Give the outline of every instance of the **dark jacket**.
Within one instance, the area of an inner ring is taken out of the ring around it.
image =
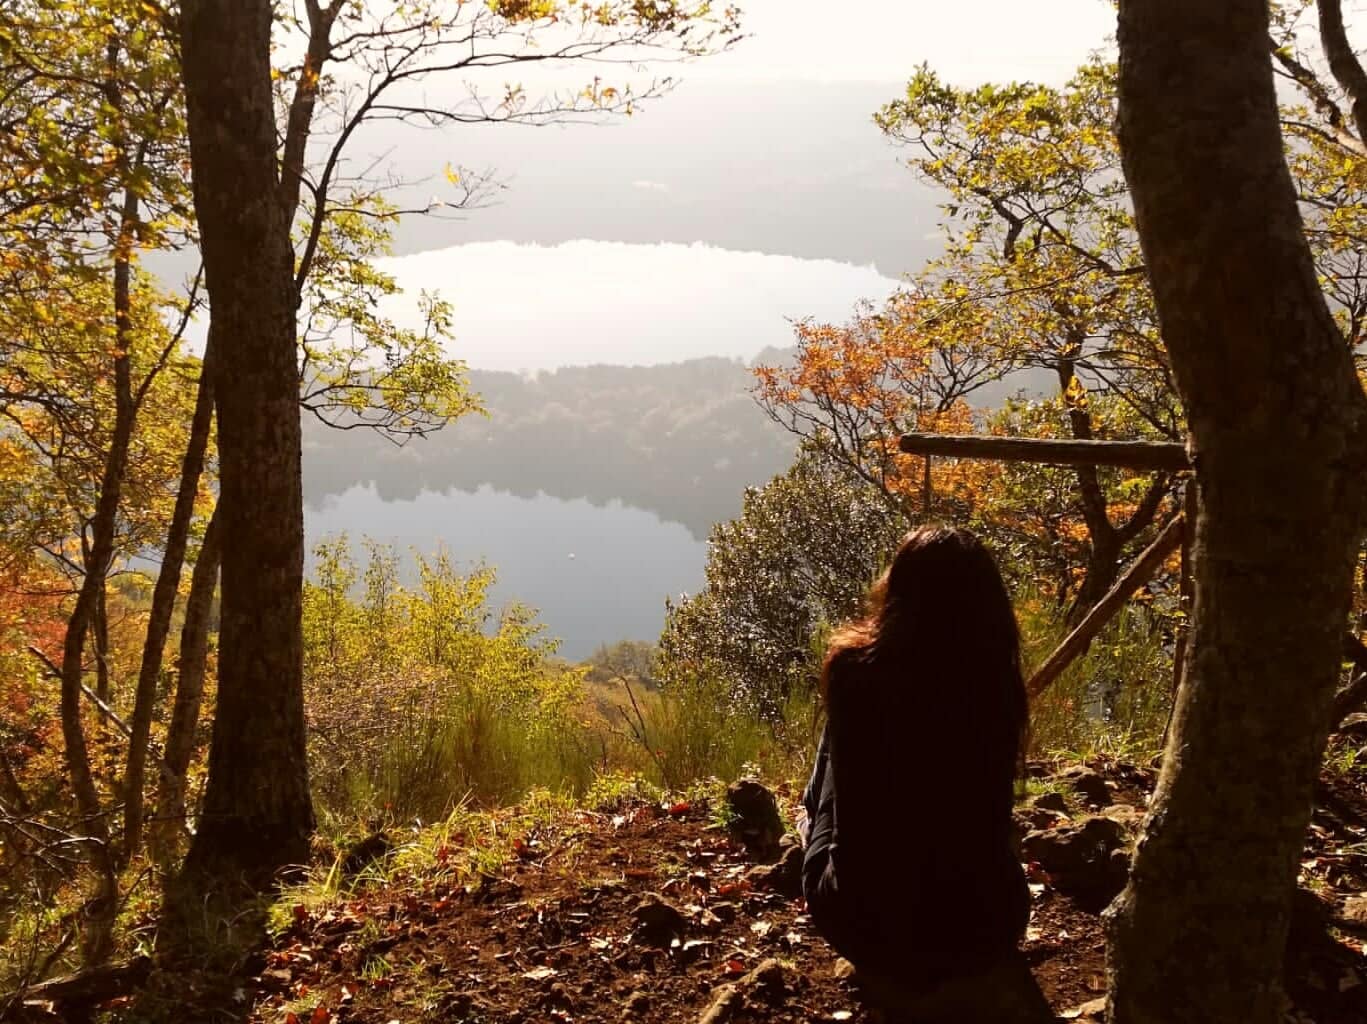
[[[805,800],[810,823],[803,875],[804,892],[815,925],[839,953],[861,968],[906,977],[912,968],[930,980],[1011,952],[1022,938],[1029,915],[1029,890],[1010,838],[1015,773],[1013,737],[986,729],[982,723],[1000,718],[974,709],[974,687],[909,679],[904,671],[888,671],[855,652],[844,652],[831,667],[828,719]],[[929,694],[922,686],[951,687]]]

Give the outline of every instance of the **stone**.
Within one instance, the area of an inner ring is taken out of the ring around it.
[[[838,958],[832,972],[833,976],[836,980],[847,981],[854,979],[856,972],[856,968],[852,962],[844,958]]]
[[[1046,792],[1034,797],[1030,805],[1034,810],[1050,811],[1065,815],[1069,815],[1069,808],[1065,797],[1060,792]]]
[[[1106,1010],[1107,997],[1100,997],[1084,1003],[1070,1010],[1064,1012],[1060,1017],[1064,1020],[1075,1020],[1083,1022],[1104,1021]]]
[[[1126,884],[1129,862],[1125,831],[1120,822],[1104,816],[1091,816],[1075,824],[1064,825],[1045,831],[1030,832],[1022,841],[1022,854],[1027,861],[1038,863],[1048,875],[1057,889],[1073,896],[1084,909],[1100,909],[1110,902]]]
[[[1056,777],[1076,792],[1091,806],[1098,807],[1109,805],[1113,798],[1111,785],[1100,773],[1085,765],[1074,765],[1059,773]]]
[[[745,993],[757,995],[771,1002],[780,1002],[787,993],[787,982],[783,965],[776,959],[770,958],[763,961],[744,976],[739,982],[739,986]]]
[[[683,934],[687,927],[687,919],[679,909],[657,894],[647,893],[633,910],[632,915],[637,924],[637,935],[649,944],[660,946],[666,946],[675,938]]]
[[[393,844],[391,839],[385,832],[376,832],[350,846],[344,856],[341,867],[341,873],[346,876],[354,876],[369,867],[372,863],[385,857],[390,851]]]
[[[739,987],[733,984],[724,984],[717,989],[710,1004],[699,1019],[699,1024],[728,1024],[744,1007],[744,996]]]
[[[1143,821],[1145,810],[1126,804],[1114,804],[1102,809],[1100,815],[1118,821],[1129,831],[1133,832],[1138,830]]]
[[[638,990],[633,992],[626,998],[623,1008],[623,1015],[627,1017],[643,1017],[650,1010],[652,1003],[650,996],[645,992]]]
[[[752,779],[742,779],[728,787],[726,798],[731,815],[730,827],[752,856],[761,859],[770,859],[776,854],[785,829],[775,796],[767,787]]]
[[[779,860],[772,864],[758,865],[750,869],[745,877],[754,888],[767,890],[795,898],[802,895],[802,881],[803,851],[800,845],[786,835],[780,842]]]
[[[744,1009],[748,998],[760,999],[772,1004],[782,1002],[787,995],[788,985],[784,967],[778,960],[770,958],[763,961],[733,984],[723,985],[717,989],[711,1003],[699,1020],[699,1024],[726,1024]]]
[[[1367,928],[1367,895],[1359,895],[1350,898],[1345,901],[1339,916],[1342,921],[1358,928]]]

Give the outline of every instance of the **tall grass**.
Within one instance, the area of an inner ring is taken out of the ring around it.
[[[1159,751],[1171,708],[1173,668],[1169,617],[1145,604],[1133,602],[1124,606],[1091,643],[1087,652],[1072,663],[1031,706],[1032,748],[1036,754],[1106,755],[1135,758],[1149,757]],[[1069,630],[1056,608],[1028,596],[1017,603],[1026,671],[1042,663],[1066,636]]]

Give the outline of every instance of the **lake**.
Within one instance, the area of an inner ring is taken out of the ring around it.
[[[463,570],[483,561],[497,570],[498,581],[491,595],[495,610],[513,600],[537,608],[549,634],[562,640],[561,654],[576,661],[585,658],[601,643],[627,639],[656,640],[663,623],[665,598],[701,589],[707,546],[681,524],[664,521],[651,512],[613,502],[601,505],[540,495],[528,499],[485,487],[472,492],[422,492],[410,500],[383,500],[373,485],[366,483],[305,506],[306,541],[310,549],[323,539],[346,531],[360,560],[362,537],[393,544],[404,555],[405,584],[417,583],[411,551],[430,554],[443,544]]]

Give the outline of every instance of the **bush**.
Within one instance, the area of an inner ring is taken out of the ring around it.
[[[593,780],[593,746],[580,716],[584,672],[554,660],[555,642],[546,638],[529,610],[515,605],[495,619],[485,600],[494,574],[483,567],[466,576],[456,573],[445,553],[418,561],[420,587],[412,592],[398,584],[398,560],[392,549],[370,543],[366,570],[358,574],[344,538],[319,545],[317,579],[305,591],[305,679],[312,775],[321,812],[327,817],[387,820],[438,820],[466,799],[483,806],[515,801],[535,785],[581,793]],[[351,594],[360,584],[360,600]]]

